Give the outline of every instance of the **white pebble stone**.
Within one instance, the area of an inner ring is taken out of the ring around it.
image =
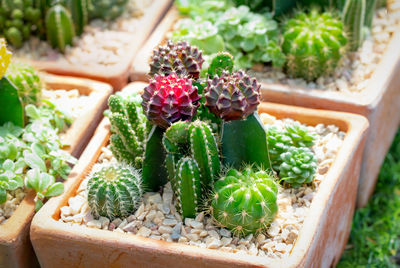
[[[162,226],[159,227],[158,230],[161,234],[165,234],[168,233],[168,234],[172,233],[172,229],[171,227],[162,225]]]
[[[222,236],[227,237],[231,237],[231,232],[228,230],[224,228],[221,228],[219,231],[219,232],[221,235]]]
[[[209,230],[211,231],[208,231],[208,234],[212,237],[216,239],[220,239],[220,236],[217,231],[213,230]]]
[[[216,249],[220,247],[221,247],[221,241],[218,239],[217,239],[210,237],[210,239],[207,239],[206,244],[207,248],[212,249]]]
[[[177,220],[173,219],[165,219],[162,223],[163,225],[168,226],[174,226],[178,223]]]
[[[146,227],[144,227],[144,226],[140,228],[136,234],[140,236],[147,237],[151,234],[151,230]]]
[[[101,229],[102,227],[101,222],[97,220],[91,220],[93,221],[89,221],[87,224],[88,227],[93,228]]]
[[[196,221],[191,221],[190,226],[191,226],[196,229],[204,229],[204,224],[200,222]]]

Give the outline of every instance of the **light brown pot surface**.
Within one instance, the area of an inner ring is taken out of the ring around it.
[[[42,79],[47,85],[49,89],[63,89],[67,90],[74,89],[78,89],[80,94],[90,96],[91,102],[91,108],[87,110],[85,114],[75,120],[67,131],[64,140],[71,146],[66,150],[76,157],[79,157],[92,135],[102,117],[102,113],[106,106],[108,97],[111,93],[113,89],[109,85],[99,82],[83,79],[55,76],[56,75],[43,74]],[[34,192],[29,192],[12,216],[5,223],[0,225],[0,267],[35,267],[38,263],[32,247],[29,237],[30,224],[34,213]]]
[[[358,190],[357,207],[364,207],[373,193],[380,168],[400,124],[400,43],[400,27],[388,45],[386,51],[371,78],[368,87],[360,93],[349,93],[329,91],[314,89],[304,89],[292,87],[287,85],[262,83],[261,87],[263,99],[270,102],[320,109],[348,112],[363,115],[369,120],[370,127],[363,156],[359,188]],[[167,32],[171,30],[179,15],[177,10],[173,6],[167,14],[135,58],[131,71],[131,80],[147,81],[149,69],[148,60],[151,56],[154,48],[165,41]]]
[[[134,34],[126,32],[121,34],[125,34],[130,40],[130,47],[128,53],[123,57],[119,63],[109,67],[100,65],[86,66],[79,64],[74,64],[69,62],[64,59],[48,60],[37,60],[29,62],[36,67],[44,71],[60,75],[64,75],[71,76],[88,78],[108,83],[112,85],[115,90],[121,90],[128,82],[130,66],[136,54],[162,18],[172,3],[172,0],[154,0],[147,10],[148,12],[140,18],[140,30],[135,32]]]
[[[310,109],[262,102],[258,111],[268,113],[278,118],[292,118],[308,125],[333,124],[339,127],[341,131],[346,132],[346,136],[336,158],[314,198],[290,257],[282,260],[236,254],[157,240],[138,236],[79,226],[72,226],[59,221],[60,215],[60,208],[66,205],[70,197],[74,196],[81,182],[89,172],[101,153],[101,148],[107,144],[110,134],[108,118],[103,120],[67,182],[65,193],[61,196],[51,199],[34,217],[31,228],[31,239],[42,267],[206,267],[328,267],[337,263],[347,241],[353,216],[362,154],[368,125],[367,120],[362,116],[345,113]],[[134,83],[129,85],[143,90],[143,83]]]

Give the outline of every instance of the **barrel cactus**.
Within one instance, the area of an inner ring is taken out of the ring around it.
[[[231,74],[227,71],[223,71],[221,76],[216,75],[211,79],[208,80],[208,85],[205,90],[205,95],[206,101],[205,105],[209,108],[211,112],[217,115],[225,121],[236,120],[240,120],[245,118],[256,110],[260,102],[260,85],[255,78],[251,78],[242,71],[239,71]]]
[[[90,17],[94,19],[97,18],[107,20],[112,20],[120,16],[124,11],[128,2],[128,0],[94,0],[96,1],[91,1],[91,4],[89,9],[90,11]]]
[[[212,59],[210,65],[208,69],[208,74],[211,78],[215,75],[221,76],[223,71],[228,71],[226,72],[232,73],[234,65],[234,60],[232,55],[226,52],[220,52]]]
[[[39,105],[41,99],[41,94],[43,86],[44,86],[36,70],[32,67],[28,65],[20,63],[14,62],[9,66],[9,68],[6,75],[9,79],[16,87],[18,91],[18,94],[24,107],[29,104]]]
[[[317,160],[313,152],[309,148],[303,147],[298,148],[294,147],[290,147],[285,153],[281,154],[282,163],[279,168],[279,174],[280,178],[284,181],[284,183],[296,188],[302,186],[303,184],[310,183],[313,181],[317,167]]]
[[[12,53],[7,49],[6,43],[4,39],[0,38],[0,80],[4,75],[8,67],[9,66]]]
[[[75,36],[75,32],[74,25],[72,17],[70,13],[64,6],[58,4],[48,9],[46,16],[46,28],[47,38],[49,42],[53,47],[58,48],[62,52],[64,52],[66,47],[73,44],[73,39]]]
[[[106,217],[112,220],[116,218],[123,218],[128,216],[135,212],[141,201],[143,193],[141,176],[136,169],[124,164],[110,164],[102,166],[99,170],[93,172],[89,177],[87,186],[88,202],[93,214],[97,217],[101,216]]]
[[[320,14],[315,8],[308,13],[300,12],[297,14],[284,25],[283,42],[282,48],[287,58],[286,67],[286,71],[290,76],[303,78],[309,81],[314,80],[321,76],[332,74],[346,50],[347,40],[342,22],[331,13],[327,12]]]
[[[142,104],[143,110],[150,122],[163,128],[168,128],[170,124],[181,120],[186,121],[184,120],[190,121],[194,116],[199,105],[198,87],[192,85],[192,80],[185,77],[179,77],[174,71],[167,76],[155,74],[153,79],[150,80],[150,84],[144,89],[144,93],[142,95]]]
[[[114,156],[118,161],[127,163],[138,168],[142,167],[143,158],[145,145],[147,137],[146,119],[142,112],[140,105],[132,99],[126,98],[126,99],[119,95],[111,95],[108,101],[111,113],[109,115],[111,126],[112,135],[110,138],[110,148]]]
[[[274,218],[278,209],[277,200],[278,186],[273,177],[264,170],[254,171],[250,168],[246,168],[241,172],[234,169],[229,170],[223,178],[215,182],[214,187],[214,192],[211,205],[211,213],[217,224],[231,230],[237,235],[246,235],[252,233],[256,233],[264,231]]]

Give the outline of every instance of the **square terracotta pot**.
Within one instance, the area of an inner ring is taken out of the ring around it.
[[[78,89],[81,94],[90,96],[91,100],[91,107],[80,117],[76,119],[67,131],[65,137],[65,141],[71,146],[66,150],[76,157],[80,155],[90,139],[103,115],[102,113],[106,106],[108,97],[111,93],[113,89],[109,85],[99,82],[83,79],[55,76],[56,75],[43,74],[42,79],[47,85],[49,89]],[[30,224],[34,213],[34,200],[35,193],[29,192],[12,216],[5,223],[0,225],[0,267],[34,267],[38,265],[29,237]]]
[[[363,156],[360,181],[358,192],[357,207],[364,207],[373,193],[380,168],[400,124],[400,27],[388,45],[385,53],[373,74],[368,87],[360,93],[351,95],[348,93],[327,91],[315,89],[314,90],[291,87],[286,85],[261,83],[262,96],[265,101],[311,108],[348,112],[362,115],[369,119],[370,127]],[[166,33],[170,31],[179,17],[178,11],[173,6],[135,58],[131,71],[131,80],[147,81],[147,75],[149,71],[148,60],[151,56],[153,49],[166,40]]]
[[[133,33],[125,32],[120,32],[120,34],[125,36],[130,42],[130,47],[125,56],[122,58],[118,64],[110,66],[94,65],[88,65],[73,64],[62,58],[53,60],[37,60],[29,62],[36,67],[44,71],[60,75],[64,75],[71,76],[88,78],[108,83],[112,85],[115,90],[121,90],[128,82],[130,66],[136,54],[162,18],[172,3],[172,0],[153,0],[150,6],[145,10],[149,11],[140,18],[140,29],[139,29]]]
[[[323,111],[269,103],[262,103],[259,110],[280,118],[288,117],[310,125],[315,125],[319,123],[334,124],[347,134],[335,160],[315,196],[289,259],[281,260],[230,253],[170,242],[160,241],[135,235],[90,228],[82,225],[72,226],[60,221],[60,210],[76,192],[82,181],[89,172],[101,153],[101,148],[107,144],[110,136],[110,126],[107,117],[103,120],[83,154],[66,184],[66,190],[63,195],[50,200],[34,217],[31,228],[31,239],[40,264],[44,267],[228,267],[327,267],[337,263],[347,241],[354,211],[361,160],[368,124],[363,116],[339,112]],[[139,89],[144,85],[138,84]]]

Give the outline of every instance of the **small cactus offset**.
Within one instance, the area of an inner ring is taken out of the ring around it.
[[[58,4],[49,9],[46,15],[46,26],[47,38],[52,47],[58,48],[61,52],[65,51],[66,46],[71,45],[75,36],[75,32],[74,25],[70,12],[63,6]]]
[[[113,134],[110,138],[110,149],[118,161],[125,162],[138,168],[142,167],[145,143],[147,138],[146,120],[141,111],[141,107],[132,100],[124,98],[118,95],[112,95],[109,99],[109,105],[111,113],[109,116],[111,124],[111,130]]]
[[[156,74],[161,74],[166,76],[173,72],[174,72],[179,76],[186,76],[193,79],[199,79],[200,73],[204,60],[202,57],[202,52],[196,47],[191,47],[188,42],[182,41],[175,43],[169,40],[165,46],[160,46],[154,50],[153,55],[151,59],[150,66],[150,76],[154,76]]]
[[[153,79],[150,80],[150,84],[144,89],[144,93],[142,95],[142,104],[143,110],[150,122],[165,129],[169,127],[171,123],[181,120],[186,121],[184,120],[190,121],[195,114],[199,105],[199,101],[198,88],[192,84],[192,80],[185,77],[180,78],[176,73],[172,72],[168,76],[155,74]]]
[[[6,43],[4,39],[0,38],[0,80],[4,75],[8,67],[9,66],[12,53],[7,49],[7,47]]]
[[[232,55],[226,52],[220,52],[213,58],[208,69],[208,74],[211,78],[215,75],[221,76],[223,72],[223,71],[227,71],[228,73],[232,73],[234,65],[234,60]]]
[[[282,163],[279,168],[279,174],[280,178],[284,181],[284,183],[296,188],[302,186],[303,184],[310,183],[313,181],[317,167],[317,161],[315,156],[313,152],[308,148],[302,147],[298,148],[294,147],[290,147],[286,153],[281,154]]]
[[[90,2],[90,17],[94,19],[98,18],[101,19],[107,20],[111,20],[115,19],[121,15],[124,11],[128,2],[128,0],[93,0],[91,1]]]
[[[342,22],[331,13],[327,12],[320,14],[315,8],[308,13],[301,12],[297,14],[284,25],[284,31],[283,35],[284,39],[282,47],[287,59],[285,69],[290,76],[303,78],[311,82],[319,77],[332,74],[346,50],[347,39],[344,31]]]
[[[174,123],[168,128],[164,134],[163,139],[163,145],[167,153],[170,154],[184,155],[188,151],[189,147],[189,129],[190,123],[186,121],[179,121]]]
[[[136,169],[124,164],[111,164],[102,166],[100,170],[93,172],[89,177],[87,188],[89,206],[96,217],[102,216],[112,220],[116,218],[123,218],[128,216],[135,212],[141,201],[143,193],[141,176]]]
[[[277,200],[278,186],[273,177],[265,171],[261,170],[255,172],[250,168],[246,168],[241,172],[234,169],[229,170],[223,178],[215,182],[214,187],[214,192],[211,205],[211,213],[217,224],[233,231],[235,235],[242,236],[252,233],[256,233],[263,232],[272,221],[276,214],[278,209]]]
[[[366,0],[346,0],[343,12],[343,22],[346,30],[349,36],[350,47],[351,51],[356,51],[361,45],[364,39],[364,28],[363,30],[365,20],[366,6]]]
[[[180,211],[181,215],[185,218],[194,218],[199,210],[199,205],[201,204],[202,192],[201,177],[199,168],[197,164],[192,158],[184,157],[178,161],[176,167],[175,182],[170,184],[174,184],[177,190],[175,193],[177,200],[177,205]]]
[[[89,18],[89,4],[90,0],[67,0],[67,6],[70,12],[75,26],[76,34],[79,35],[83,32],[84,26],[88,24]]]
[[[41,93],[44,86],[38,74],[34,68],[28,65],[23,64],[14,62],[10,66],[6,74],[10,81],[15,85],[18,90],[18,94],[24,107],[30,104],[38,105],[41,100]]]

